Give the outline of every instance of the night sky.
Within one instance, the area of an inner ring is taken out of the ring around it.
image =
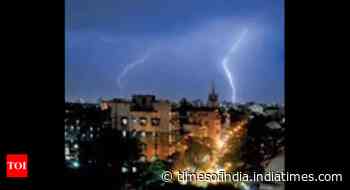
[[[214,81],[220,100],[230,100],[232,95],[230,86],[221,63],[224,57],[232,46],[238,39],[243,30],[248,31],[233,54],[229,57],[229,68],[234,80],[238,102],[254,101],[265,103],[283,103],[284,99],[284,4],[283,0],[66,0],[65,26],[66,40],[65,74],[66,101],[75,101],[81,97],[88,102],[94,102],[101,97],[107,99],[117,97],[128,97],[133,93],[154,94],[158,97],[175,100],[185,97],[191,100],[198,99],[206,100],[211,82]]]

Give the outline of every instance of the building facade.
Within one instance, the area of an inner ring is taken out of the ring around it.
[[[140,138],[141,142],[144,143],[142,148],[147,160],[149,161],[157,157],[161,159],[166,159],[175,152],[174,144],[179,136],[179,128],[171,122],[172,112],[170,102],[163,100],[156,100],[155,96],[151,95],[134,95],[131,100],[131,101],[119,99],[115,99],[107,103],[111,108],[112,127],[127,132],[136,132]]]
[[[214,139],[219,138],[221,127],[221,118],[218,111],[219,105],[218,95],[215,91],[214,83],[212,85],[208,97],[208,101],[206,106],[199,102],[198,104],[189,106],[193,108],[185,108],[185,112],[181,111],[181,115],[179,109],[172,109],[172,104],[166,100],[159,100],[153,95],[133,95],[131,100],[123,99],[115,99],[108,101],[104,101],[100,104],[102,109],[111,109],[111,122],[112,128],[123,131],[123,134],[130,133],[137,133],[143,145],[142,150],[146,160],[150,161],[156,158],[165,160],[175,152],[176,143],[182,138],[183,132],[199,135],[206,137],[210,137]],[[185,123],[181,122],[185,119]]]

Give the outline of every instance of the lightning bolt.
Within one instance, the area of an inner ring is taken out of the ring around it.
[[[224,57],[221,63],[226,76],[232,91],[232,96],[231,100],[232,102],[236,102],[236,88],[234,82],[234,78],[233,80],[232,74],[228,67],[228,63],[232,54],[236,51],[241,41],[245,36],[248,31],[249,30],[245,29],[243,31],[236,42],[232,45],[228,52]]]
[[[140,65],[146,61],[146,60],[150,55],[150,53],[146,53],[144,56],[129,64],[128,64],[125,66],[120,74],[117,79],[117,84],[120,90],[124,89],[123,88],[122,80],[123,82],[123,80],[129,72],[137,66]]]

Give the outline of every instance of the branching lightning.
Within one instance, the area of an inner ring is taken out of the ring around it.
[[[150,53],[146,53],[144,56],[131,63],[126,65],[123,69],[121,73],[118,77],[117,80],[117,84],[120,90],[122,90],[123,86],[122,82],[126,75],[133,69],[137,66],[145,62],[148,57],[149,57]]]
[[[228,52],[224,57],[221,63],[228,81],[232,90],[232,96],[231,100],[232,102],[236,102],[236,88],[234,82],[234,78],[233,80],[232,74],[228,67],[228,63],[232,54],[236,51],[241,41],[245,36],[248,31],[249,30],[245,29],[243,31],[236,42],[234,43]]]

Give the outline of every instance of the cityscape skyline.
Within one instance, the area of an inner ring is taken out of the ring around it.
[[[179,99],[173,99],[165,97],[158,96],[156,93],[134,93],[124,97],[117,97],[119,96],[111,97],[99,97],[95,99],[91,100],[92,99],[85,100],[84,98],[80,98],[72,100],[65,100],[66,103],[77,103],[100,104],[102,100],[103,101],[119,100],[124,101],[130,101],[136,96],[153,96],[155,97],[157,101],[167,101],[171,103],[179,103],[185,99],[188,103],[202,107],[206,107],[211,100],[210,99],[212,95],[215,95],[217,99],[217,103],[220,105],[223,105],[227,103],[231,105],[234,104],[241,104],[241,105],[249,103],[262,104],[277,104],[284,105],[284,103],[274,102],[268,102],[270,103],[253,101],[237,102],[233,102],[229,100],[221,100],[220,98],[220,94],[216,92],[215,86],[212,87],[208,90],[206,99],[190,99],[186,97],[182,97]]]
[[[230,2],[216,1],[214,5],[211,1],[193,1],[189,2],[161,1],[144,2],[124,1],[66,1],[66,22],[65,95],[66,101],[75,101],[82,98],[87,102],[94,102],[101,97],[107,99],[122,97],[127,98],[134,94],[153,94],[159,97],[171,100],[179,100],[184,97],[189,100],[200,99],[206,101],[211,81],[215,82],[220,101],[230,101],[232,96],[232,87],[221,62],[244,29],[249,31],[234,54],[230,56],[227,62],[227,67],[232,77],[237,96],[237,102],[284,103],[284,24],[283,1],[268,1],[260,2],[255,0]]]

